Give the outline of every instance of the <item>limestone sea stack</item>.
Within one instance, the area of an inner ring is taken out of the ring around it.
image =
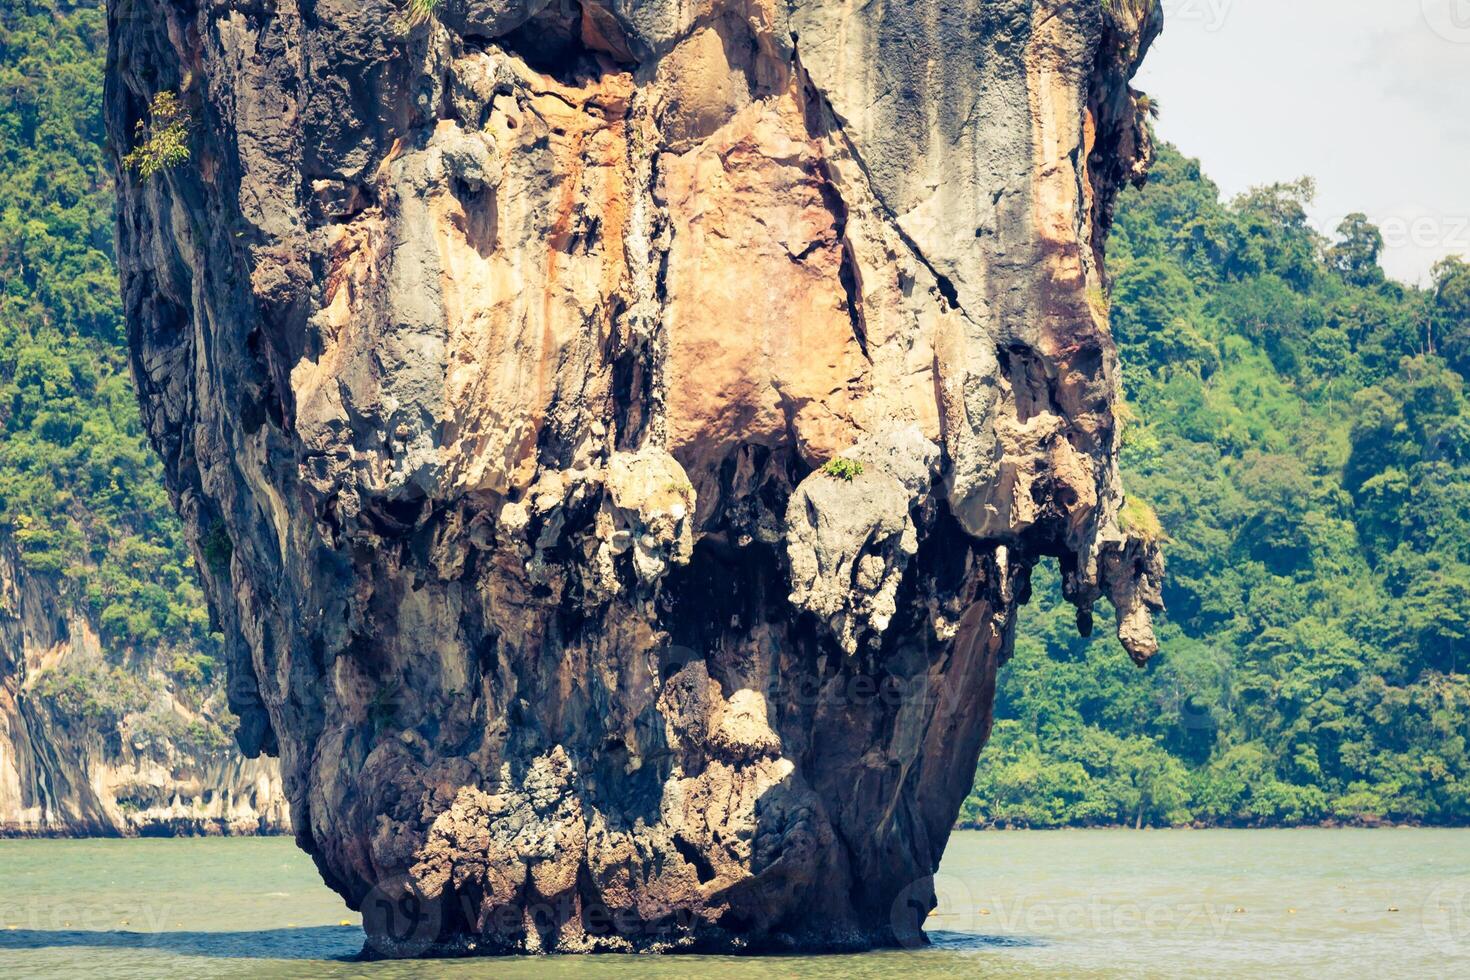
[[[990,728],[993,693],[1036,562],[1055,559],[1084,630],[1100,598],[1116,605],[1122,642],[1139,662],[1151,655],[1163,564],[1156,545],[1121,522],[1119,368],[1108,326],[1103,246],[1118,188],[1143,179],[1150,154],[1145,107],[1128,83],[1163,21],[1153,0],[112,0],[107,120],[118,158],[118,257],[142,409],[228,646],[230,698],[246,753],[278,755],[295,834],[330,886],[366,913],[373,948],[388,955],[559,950],[849,948],[920,941],[935,871]],[[121,158],[157,129],[160,92],[178,99],[188,157],[147,175]]]

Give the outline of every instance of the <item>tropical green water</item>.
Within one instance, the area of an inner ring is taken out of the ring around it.
[[[1470,976],[1470,830],[1302,830],[1280,831],[957,833],[937,881],[942,905],[930,922],[934,945],[926,949],[843,956],[748,959],[705,957],[619,957],[380,963],[354,962],[363,942],[356,918],[319,883],[311,863],[286,840],[112,841],[0,841],[0,977],[619,977],[941,977]]]

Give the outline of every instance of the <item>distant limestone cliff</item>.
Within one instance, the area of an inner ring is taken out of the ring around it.
[[[279,771],[273,759],[243,759],[234,745],[219,738],[218,716],[225,716],[223,703],[208,703],[195,710],[173,692],[168,680],[144,664],[113,671],[105,661],[95,615],[60,591],[52,578],[25,571],[9,542],[0,536],[0,836],[215,836],[289,832],[290,824]]]
[[[1127,521],[1117,465],[1119,369],[1108,323],[1103,249],[1116,191],[1145,174],[1151,147],[1132,76],[1162,22],[1154,0],[935,0],[859,4],[830,0],[111,0],[107,119],[119,166],[118,263],[143,414],[227,641],[230,699],[247,753],[277,755],[296,835],[332,887],[366,913],[374,947],[388,953],[856,947],[918,941],[941,855],[990,728],[992,696],[1036,562],[1055,561],[1084,631],[1100,599],[1116,606],[1121,642],[1139,663],[1151,656],[1163,565],[1155,539]]]

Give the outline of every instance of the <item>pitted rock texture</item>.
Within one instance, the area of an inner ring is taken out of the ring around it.
[[[1152,0],[933,0],[861,4],[835,0],[446,0],[422,23],[388,0],[113,0],[108,127],[122,150],[158,90],[178,90],[193,115],[190,162],[148,181],[120,172],[119,253],[143,411],[193,541],[231,541],[229,567],[199,563],[230,646],[231,693],[246,751],[279,754],[298,840],[348,902],[412,916],[369,928],[378,951],[852,948],[916,940],[933,900],[931,880],[990,727],[993,690],[1035,562],[1056,559],[1085,629],[1100,597],[1119,603],[1123,640],[1136,660],[1149,657],[1162,563],[1156,547],[1120,527],[1118,364],[1107,324],[1102,247],[1116,189],[1145,173],[1149,138],[1130,79],[1162,19]]]

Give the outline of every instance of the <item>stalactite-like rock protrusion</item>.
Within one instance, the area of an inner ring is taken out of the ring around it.
[[[112,0],[108,124],[121,152],[157,91],[176,90],[191,113],[191,161],[150,180],[120,172],[119,257],[143,411],[193,541],[230,541],[228,566],[199,562],[229,646],[232,702],[247,752],[279,754],[298,840],[349,903],[364,908],[379,952],[860,947],[915,940],[933,900],[931,880],[990,727],[993,690],[1035,562],[1056,558],[1083,622],[1102,597],[1119,605],[1122,641],[1140,661],[1153,652],[1161,557],[1119,523],[1117,355],[1106,324],[1102,246],[1116,190],[1146,171],[1149,137],[1129,80],[1162,21],[1153,0],[959,0],[860,5],[829,0],[445,0],[422,22],[391,0]]]

